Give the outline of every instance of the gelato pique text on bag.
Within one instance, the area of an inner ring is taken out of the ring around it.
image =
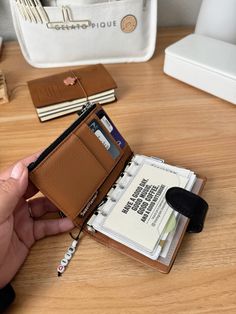
[[[18,40],[20,44],[22,52],[27,62],[36,67],[52,67],[104,63],[135,62],[141,62],[149,60],[152,56],[155,50],[156,44],[157,20],[157,0],[137,0],[101,1],[95,0],[75,2],[74,0],[48,1],[31,0],[27,2],[23,2],[19,0],[11,0],[11,7],[14,24]],[[48,6],[43,6],[45,2]]]

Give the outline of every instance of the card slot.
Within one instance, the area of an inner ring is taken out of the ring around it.
[[[77,136],[71,133],[71,136],[60,146],[53,152],[53,154],[31,173],[31,177],[36,186],[40,186],[40,190],[55,204],[66,214],[72,219],[74,219],[90,200],[107,176],[107,171]]]
[[[116,147],[120,152],[121,154],[123,151],[114,138],[109,132],[102,122],[101,121],[97,115],[93,115],[88,118],[87,123],[88,125],[94,120],[98,123],[101,128],[110,140]]]
[[[118,147],[120,153],[118,157],[114,159],[101,142],[89,127],[87,124],[83,124],[79,129],[74,132],[74,134],[80,138],[83,142],[84,144],[96,158],[106,170],[109,173],[121,157],[123,153]],[[104,130],[104,133],[111,139],[110,135]],[[93,120],[93,116],[90,120],[91,121]],[[112,142],[114,142],[113,140],[112,138]]]

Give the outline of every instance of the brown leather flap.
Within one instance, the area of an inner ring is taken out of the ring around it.
[[[74,220],[80,215],[84,217],[87,216],[87,211],[91,208],[85,208],[90,202],[92,207],[99,203],[105,196],[110,187],[116,180],[125,164],[131,157],[132,153],[127,143],[122,150],[107,129],[103,125],[96,113],[103,109],[98,104],[95,109],[86,117],[84,121],[80,124],[57,145],[39,164],[36,168],[31,171],[30,176],[31,181],[35,184],[44,195],[48,198],[67,216]],[[95,120],[98,124],[102,132],[115,148],[118,156],[114,157],[104,146],[95,134],[89,127],[90,122]]]

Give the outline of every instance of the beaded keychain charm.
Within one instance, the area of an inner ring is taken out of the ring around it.
[[[73,240],[73,241],[70,247],[69,247],[67,252],[64,257],[61,261],[59,266],[57,268],[58,276],[61,276],[64,272],[69,263],[73,256],[75,252],[76,248],[78,244],[78,242],[77,240]]]
[[[65,272],[66,268],[69,264],[72,258],[73,257],[77,247],[78,247],[79,242],[81,233],[82,233],[84,225],[87,223],[87,220],[85,220],[82,225],[77,236],[75,238],[71,232],[70,235],[73,240],[70,247],[68,249],[64,256],[64,257],[60,262],[60,263],[57,268],[58,277],[63,276],[61,275]],[[62,217],[64,217],[63,214]]]

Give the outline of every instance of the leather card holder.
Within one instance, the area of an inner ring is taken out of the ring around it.
[[[103,128],[104,133],[115,146],[119,152],[119,156],[113,159],[108,151],[94,133],[89,129],[88,125],[90,121],[97,118],[96,112],[101,110],[101,105],[96,105],[85,119],[76,126],[57,139],[54,143],[39,156],[34,165],[30,165],[30,179],[48,199],[49,199],[67,216],[74,220],[79,216],[89,202],[99,194],[100,198],[105,196],[106,188],[103,194],[103,183],[108,182],[107,178],[111,175],[116,165],[121,159],[126,150],[128,153],[127,158],[132,154],[127,144],[122,150],[106,129]],[[112,176],[115,180],[120,174],[115,172]]]

